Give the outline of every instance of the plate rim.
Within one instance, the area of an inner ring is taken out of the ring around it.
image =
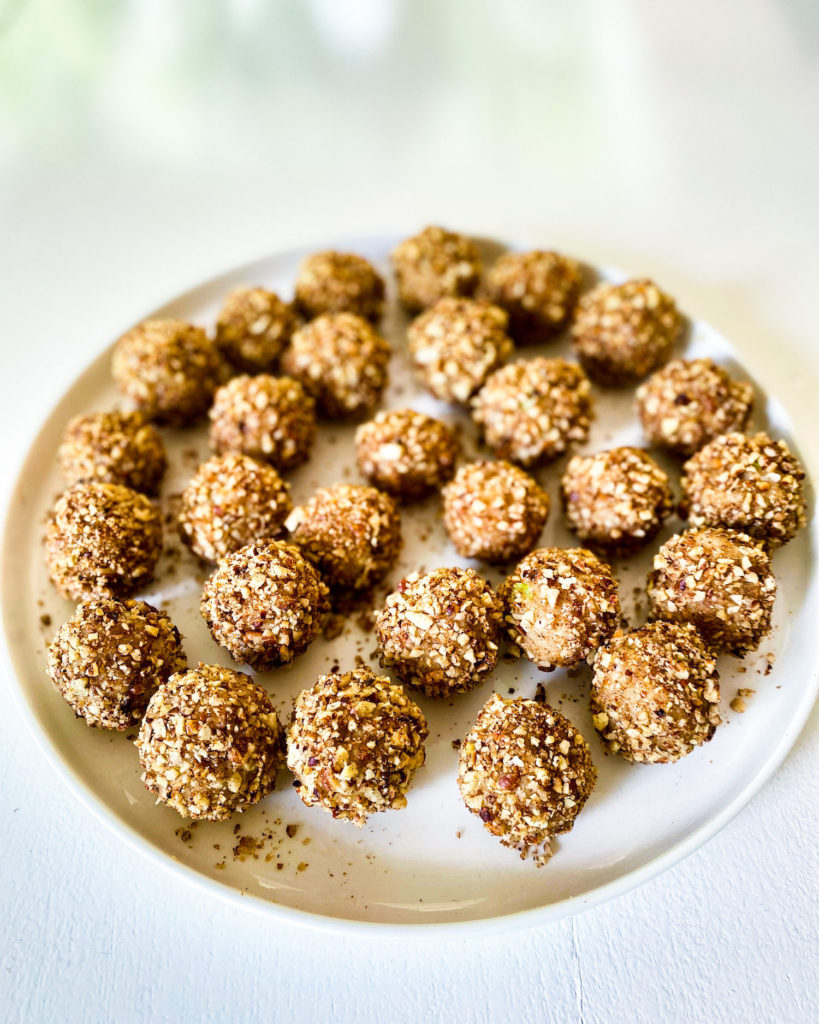
[[[21,685],[13,662],[7,619],[9,576],[4,570],[0,584],[0,610],[3,627],[0,631],[0,663],[15,705],[45,759],[85,809],[136,852],[170,874],[222,900],[286,924],[336,933],[391,938],[421,937],[446,939],[485,936],[545,925],[596,907],[650,881],[690,855],[725,827],[766,784],[798,740],[819,694],[819,630],[815,638],[812,665],[800,700],[788,726],[738,794],[716,814],[650,861],[580,896],[565,897],[553,903],[510,913],[460,921],[379,922],[336,916],[291,907],[247,893],[207,875],[163,851],[102,800],[77,774],[63,753],[50,740]],[[0,540],[4,566],[8,565],[10,514],[33,452],[59,402],[72,391],[85,373],[112,348],[114,341],[108,341],[65,385],[50,410],[26,438],[10,472],[0,522]],[[311,251],[319,247],[298,245],[276,250],[214,274],[165,300],[135,322],[161,315],[168,305],[193,300],[198,292],[205,291],[229,277],[246,276],[262,263]],[[780,401],[791,419],[800,456],[813,480],[819,459],[799,443],[798,414],[791,408],[800,400],[791,394],[787,404],[780,391],[765,398]],[[331,239],[323,246],[346,248],[393,245],[397,234],[384,234]],[[691,318],[705,324],[738,353],[754,379],[765,379],[760,351],[746,351],[733,344],[721,331],[691,314]],[[808,517],[812,552],[818,557],[819,539],[814,534],[812,514]],[[522,246],[492,238],[475,239],[517,250]],[[812,378],[814,370],[797,349],[791,351]],[[601,270],[626,276],[621,268],[599,264]],[[134,325],[129,323],[115,338]],[[817,585],[815,572],[810,586]]]

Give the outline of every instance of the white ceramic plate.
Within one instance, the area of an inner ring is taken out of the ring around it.
[[[24,711],[47,756],[86,804],[127,841],[185,879],[286,920],[351,928],[419,925],[473,932],[539,923],[576,912],[650,878],[714,834],[756,791],[789,751],[812,705],[817,691],[819,596],[815,569],[817,540],[814,524],[774,557],[779,587],[773,633],[746,662],[721,658],[723,724],[711,743],[673,766],[635,766],[604,752],[590,721],[587,700],[589,669],[543,675],[527,662],[503,662],[480,690],[443,703],[416,697],[431,722],[426,765],[418,774],[405,810],[376,816],[361,830],[301,804],[285,772],[278,790],[257,807],[227,823],[203,823],[188,831],[175,812],[155,804],[140,782],[136,750],[124,735],[89,729],[64,704],[44,672],[45,645],[74,607],[54,594],[42,564],[42,519],[61,487],[54,456],[63,427],[71,415],[116,406],[106,351],[74,383],[44,425],[28,453],[8,514],[4,542],[3,605],[10,669]],[[540,680],[549,698],[589,739],[600,782],[571,833],[557,840],[551,863],[540,869],[501,846],[462,805],[456,785],[457,752],[451,742],[464,735],[491,691],[531,696]],[[160,563],[157,582],[141,596],[166,607],[184,635],[188,660],[231,664],[228,655],[214,644],[198,613],[199,591],[208,571],[187,553]],[[374,637],[351,619],[337,639],[320,639],[290,667],[259,675],[285,720],[295,695],[336,663],[350,669],[359,656],[376,666]],[[226,291],[240,283],[262,284],[288,296],[303,251],[290,251],[244,266],[185,294],[150,315],[181,317],[210,327]],[[403,513],[405,550],[387,585],[414,569],[468,563],[455,555],[442,528],[437,498]],[[462,424],[467,452],[476,454],[469,418],[417,389],[405,356],[405,317],[393,305],[383,327],[395,348],[386,406],[410,405]],[[358,479],[353,452],[353,427],[324,425],[312,461],[290,476],[295,501],[304,500],[319,484]],[[632,410],[633,391],[596,392],[597,415],[586,450],[642,441]],[[185,432],[165,432],[172,466],[162,493],[165,506],[208,454],[205,427]],[[682,524],[671,519],[661,537],[627,566],[617,564],[625,613],[632,625],[642,621],[639,596],[654,549]],[[705,324],[693,322],[684,352],[710,355],[737,373],[744,373],[733,347]],[[554,503],[541,543],[569,546],[574,540],[561,524],[556,492],[564,461],[537,472]],[[780,403],[759,393],[754,423],[793,443],[791,419]],[[348,240],[337,247],[361,252],[388,275],[388,253],[394,240]],[[739,686],[756,690],[743,715],[728,707]],[[568,350],[565,338],[541,349],[522,350],[524,358],[543,350],[556,355]],[[478,566],[493,583],[500,574]],[[165,541],[180,547],[170,529]]]

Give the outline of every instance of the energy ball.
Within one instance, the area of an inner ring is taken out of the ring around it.
[[[266,691],[243,672],[200,663],[195,669],[173,675],[151,698],[136,743],[143,772],[142,779],[148,790],[187,819],[220,821],[257,803],[274,789],[277,774],[284,761],[284,732]]]
[[[590,702],[594,725],[609,749],[630,761],[640,763],[671,763],[690,753],[696,747],[710,740],[721,721],[719,711],[719,680],[714,660],[694,626],[687,623],[654,622],[614,638],[596,652]]]
[[[617,551],[631,551],[641,546],[657,534],[674,507],[667,475],[648,454],[640,449],[624,446],[589,455],[571,457],[561,483],[561,494],[567,526],[582,540],[601,548]]]
[[[424,742],[429,732],[423,713],[397,684],[365,667],[354,671],[321,676],[312,688],[301,693],[296,701],[287,738],[287,763],[297,780],[297,793],[307,806],[321,806],[335,818],[346,819],[361,827],[370,814],[406,807],[406,795],[417,769],[423,765],[425,758]]]
[[[584,442],[588,436],[592,415],[591,384],[580,366],[559,358],[539,358],[513,363],[493,372],[472,401],[472,415],[486,443],[498,457],[529,467],[549,462],[565,452],[572,442]]]
[[[603,385],[616,386],[630,383],[643,378],[665,362],[682,332],[683,321],[672,298],[663,292],[650,279],[637,279],[617,285],[601,283],[579,300],[572,328],[574,345],[582,364],[592,379]]]
[[[444,401],[465,404],[486,381],[489,375],[512,355],[513,344],[506,332],[507,316],[500,308],[483,300],[443,298],[413,321],[408,330],[409,351],[415,370],[426,388],[436,397]]]
[[[753,387],[748,381],[734,381],[723,369],[708,358],[689,360],[675,360],[655,373],[639,387],[636,393],[637,410],[645,435],[653,445],[667,449],[677,456],[687,457],[721,434],[743,429],[749,418],[753,404]]]
[[[490,300],[508,312],[511,335],[517,344],[529,344],[547,340],[565,326],[574,308],[582,282],[581,267],[576,261],[551,251],[534,250],[527,252],[507,252],[498,259],[486,275],[485,294]]]
[[[204,585],[200,610],[216,643],[225,648],[237,662],[248,664],[261,672],[289,662],[304,653],[318,634],[328,605],[328,590],[317,571],[294,545],[274,540],[266,540],[250,544],[225,557]]]
[[[370,414],[378,404],[388,380],[388,367],[391,351],[389,343],[375,331],[368,321],[353,313],[322,315],[296,331],[282,358],[281,365],[283,372],[300,381],[316,400],[319,411],[329,419],[360,419]]]
[[[121,485],[102,483],[78,484],[64,492],[58,499],[47,523],[44,542],[46,562],[52,581],[63,596],[76,601],[127,597],[150,581],[162,548],[162,526],[160,512],[144,495]]]
[[[78,717],[84,718],[87,725],[122,731],[139,725],[149,700],[156,688],[175,672],[183,671],[187,665],[179,632],[165,613],[142,601],[125,601],[103,600],[81,604],[72,618],[61,627],[48,649],[47,656],[48,673],[63,697]]]
[[[201,466],[182,494],[178,522],[182,539],[197,556],[208,562],[215,563],[253,541],[278,537],[283,531],[284,523],[292,508],[289,488],[273,467],[238,453],[228,453],[211,459]]]
[[[550,505],[548,496],[529,474],[507,462],[484,462],[463,466],[443,491],[445,528],[458,553],[465,557],[483,559],[493,564],[520,558],[534,547],[548,516]]]
[[[187,426],[204,415],[222,378],[223,364],[218,350],[202,329],[178,320],[148,320],[125,334],[115,345],[112,363],[113,377],[120,390],[149,419],[175,427]]]
[[[356,451],[359,470],[375,486],[386,491],[402,502],[409,503],[419,500],[440,489],[454,475],[459,446],[454,432],[444,423],[427,415],[408,409],[381,412],[373,420],[358,427],[356,434]]]
[[[620,622],[620,608],[617,584],[608,565],[587,550],[548,548],[533,551],[521,561],[514,571],[500,586],[499,595],[503,603],[507,634],[513,646],[521,651],[543,671],[574,665],[585,658],[616,631]]]
[[[563,715],[543,703],[523,699],[505,700],[495,693],[483,707],[473,728],[462,743],[459,760],[458,784],[466,807],[480,818],[486,829],[506,846],[518,850],[522,859],[531,854],[540,867],[551,857],[551,837],[569,832],[595,785],[597,776],[586,741]]]
[[[673,622],[688,622],[694,625],[712,649],[741,654],[757,649],[763,637],[770,632],[772,610],[777,589],[769,558],[760,543],[741,533],[708,527],[692,529],[669,539],[654,557],[653,569],[648,578],[648,593],[653,617]]]
[[[66,427],[57,455],[61,471],[69,485],[93,482],[119,484],[150,495],[156,494],[167,467],[167,459],[162,438],[154,426],[146,422],[142,414],[112,411],[74,417]]]
[[[395,592],[390,595],[376,622],[376,631],[382,665],[393,669],[402,682],[421,690],[430,697],[445,697],[472,689],[483,681],[496,665],[502,628],[502,610],[500,601],[486,582],[471,569],[441,568],[426,575],[414,573],[402,580]]]
[[[342,589],[364,589],[380,580],[394,565],[402,545],[400,516],[393,499],[388,495],[372,487],[343,484],[337,484],[317,491],[306,504],[295,509],[286,523],[293,542],[298,545],[305,557],[316,566],[331,587]]]
[[[683,498],[681,512],[695,526],[721,526],[739,531],[763,541],[772,549],[787,542],[806,524],[806,509],[803,491],[804,469],[784,441],[774,441],[765,433],[748,436],[735,432],[716,438],[684,463],[681,485]]]
[[[230,364],[241,372],[256,373],[271,370],[288,342],[296,325],[296,317],[291,306],[280,299],[276,294],[261,287],[240,287],[233,290],[227,297],[220,311],[216,326],[216,344]]]
[[[392,256],[401,303],[411,312],[417,312],[433,305],[442,297],[471,297],[479,286],[482,270],[482,263],[477,246],[467,237],[431,225],[417,235],[405,240],[394,249]]]
[[[302,264],[295,284],[295,305],[308,321],[323,314],[347,312],[356,314],[374,323],[378,322],[383,314],[385,302],[385,288],[384,281],[369,261],[358,255],[331,251],[325,251],[310,256]]]
[[[314,400],[304,389],[301,383],[288,377],[276,377],[266,374],[244,375],[235,377],[217,391],[210,413],[210,442],[216,453],[239,452],[270,463],[280,470],[292,469],[309,458],[317,429]]]

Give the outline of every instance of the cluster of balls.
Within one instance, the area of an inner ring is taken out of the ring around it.
[[[457,434],[446,422],[409,408],[376,412],[388,380],[391,347],[377,329],[385,309],[385,281],[368,261],[354,254],[322,251],[303,262],[290,303],[263,287],[238,288],[225,299],[212,339],[200,328],[173,319],[143,322],[116,342],[113,377],[134,411],[82,415],[68,424],[57,458],[68,484],[46,523],[45,558],[57,590],[80,605],[48,648],[48,671],[67,703],[90,725],[138,732],[137,746],[147,789],[187,818],[223,819],[268,795],[285,760],[303,802],[360,825],[371,813],[404,806],[415,771],[423,764],[427,723],[404,686],[441,700],[477,687],[494,671],[502,644],[546,671],[590,661],[592,723],[608,749],[636,763],[673,762],[710,739],[720,720],[715,653],[753,651],[770,629],[776,586],[770,552],[792,538],[805,521],[804,472],[784,442],[744,433],[753,405],[753,389],[708,359],[668,361],[684,327],[674,301],[646,278],[585,288],[582,265],[555,252],[504,253],[485,274],[478,247],[464,236],[434,226],[401,243],[392,254],[399,299],[409,313],[408,353],[421,383],[439,400],[467,408],[492,459],[462,464]],[[177,530],[194,555],[215,567],[203,588],[200,611],[215,641],[237,662],[265,672],[299,657],[319,635],[334,594],[367,591],[394,567],[402,545],[400,508],[441,492],[444,525],[457,554],[508,568],[497,590],[471,568],[447,567],[406,576],[386,599],[375,625],[381,663],[399,682],[365,669],[325,675],[296,700],[289,729],[283,727],[265,689],[242,672],[211,665],[189,667],[178,631],[165,613],[134,597],[152,578],[162,546],[162,518],[154,501],[168,463],[157,426],[184,428],[208,415],[214,456],[197,470],[178,502]],[[501,842],[545,862],[553,836],[570,830],[596,782],[589,746],[568,720],[544,702],[493,695],[461,746],[458,782],[465,804]],[[668,475],[645,450],[628,446],[572,456],[572,448],[587,441],[594,416],[593,387],[639,383],[636,408],[648,442],[685,461],[676,503]],[[320,419],[356,422],[356,460],[367,485],[329,485],[295,508],[284,475],[309,459]],[[691,525],[659,548],[647,583],[652,622],[623,633],[617,582],[608,560],[650,543],[676,509]],[[559,486],[563,515],[583,547],[564,549],[538,546],[551,500],[532,472],[569,453]],[[509,362],[517,348],[549,340],[568,328],[578,361],[540,356]]]

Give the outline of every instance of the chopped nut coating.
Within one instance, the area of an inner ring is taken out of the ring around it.
[[[364,589],[381,579],[395,563],[402,545],[400,515],[391,496],[372,487],[338,484],[318,490],[306,504],[293,510],[286,524],[294,543],[298,545],[306,558],[316,565],[330,586],[340,588]]]
[[[596,783],[597,774],[585,740],[566,718],[546,704],[524,699],[505,700],[495,693],[486,703],[460,749],[458,784],[466,807],[480,818],[486,829],[504,845],[518,850],[523,858],[531,854],[540,867],[551,855],[551,837],[570,831]]]
[[[594,673],[591,691],[591,708],[594,725],[611,751],[631,761],[641,763],[671,763],[689,754],[696,747],[710,740],[719,724],[719,681],[714,660],[696,629],[689,623],[653,622],[612,639],[598,650],[594,658]]]
[[[487,274],[485,293],[490,300],[508,312],[510,323],[510,333],[517,344],[529,344],[547,340],[565,326],[573,310],[582,282],[581,267],[576,261],[551,251],[535,250],[527,252],[508,252],[499,257]]]
[[[693,623],[711,648],[740,654],[757,649],[763,637],[770,632],[772,610],[776,593],[776,582],[771,570],[770,558],[759,543],[744,534],[715,528],[695,528],[668,539],[655,556],[648,582],[648,592],[653,616],[668,621]]]
[[[385,290],[384,281],[371,264],[359,255],[332,251],[324,251],[308,257],[302,264],[295,286],[295,305],[307,320],[323,315],[345,312],[356,314],[374,323],[378,322],[383,315]]]
[[[748,381],[735,381],[719,366],[710,359],[674,360],[655,373],[639,387],[636,393],[637,410],[646,436],[651,443],[667,449],[676,455],[687,457],[721,434],[744,429],[753,405],[753,387]]]
[[[433,697],[442,697],[472,689],[483,681],[496,665],[502,626],[501,603],[488,584],[472,569],[442,568],[425,575],[414,573],[402,580],[396,591],[390,595],[375,624],[382,665],[393,669],[403,683],[414,687]]]
[[[290,378],[259,374],[255,376],[237,376],[217,390],[210,414],[211,425],[210,434],[211,445],[217,453],[239,452],[270,463],[280,470],[292,469],[308,459],[316,434],[315,402],[299,382]]]
[[[445,424],[429,416],[407,409],[381,412],[371,421],[361,425],[356,432],[356,454],[360,471],[373,485],[388,492],[398,500],[408,503],[419,500],[442,487],[454,474],[459,448],[454,432]]]
[[[165,448],[159,433],[139,412],[127,413],[113,411],[75,417],[67,425],[57,455],[61,471],[69,485],[94,482],[119,484],[150,495],[156,494],[167,467]]]
[[[683,321],[672,298],[663,292],[649,279],[637,279],[617,285],[602,283],[579,299],[572,328],[574,344],[581,362],[591,378],[601,384],[614,386],[626,384],[641,379],[665,362],[682,333]]]
[[[378,404],[388,379],[387,369],[391,351],[389,343],[363,318],[351,313],[338,313],[319,317],[297,330],[282,358],[282,370],[302,383],[306,390],[315,397],[319,411],[326,417],[332,419],[360,419],[370,414]]]
[[[120,485],[104,483],[77,484],[64,492],[58,499],[46,525],[45,556],[51,579],[61,594],[76,601],[110,597],[123,599],[149,583],[161,550],[162,528],[160,513],[146,496]]]
[[[511,643],[543,670],[572,665],[588,657],[593,650],[610,637],[619,626],[620,608],[616,582],[608,565],[587,550],[548,548],[534,551],[527,555],[499,588],[499,596],[503,602],[506,628]]]
[[[218,821],[247,809],[274,790],[277,773],[284,761],[284,733],[267,692],[243,672],[199,663],[198,667],[172,676],[151,698],[136,743],[143,771],[142,780],[149,790],[185,818]]]
[[[436,397],[444,401],[467,404],[472,396],[485,382],[490,374],[512,355],[513,345],[506,332],[507,316],[503,310],[483,300],[444,298],[414,320],[408,331],[409,350],[416,372],[426,388]]]
[[[328,590],[315,568],[305,560],[298,548],[285,542],[270,540],[247,545],[225,558],[204,585],[200,610],[216,642],[228,650],[235,660],[262,671],[290,662],[305,651],[318,634],[327,605]]]
[[[392,254],[400,300],[409,311],[418,312],[435,304],[439,299],[447,297],[471,297],[479,285],[482,269],[482,262],[476,245],[468,238],[436,226],[429,226],[417,235],[405,240],[396,247]]]
[[[546,521],[550,505],[548,496],[530,475],[506,461],[478,462],[462,467],[451,482],[444,489],[444,525],[459,555],[500,563],[521,557],[534,547]]]
[[[312,688],[303,692],[296,701],[287,739],[287,764],[299,782],[298,794],[307,806],[321,806],[335,818],[347,819],[359,826],[373,813],[406,807],[406,795],[416,771],[425,761],[424,742],[429,732],[423,713],[397,685],[365,668],[349,672],[321,676]]]
[[[585,456],[574,456],[569,462],[561,483],[561,494],[566,522],[579,538],[595,547],[626,552],[640,547],[657,534],[674,507],[667,475],[648,454],[640,449],[624,446]]]
[[[682,514],[694,525],[720,526],[737,530],[764,541],[769,547],[774,548],[791,540],[806,523],[806,509],[803,489],[804,469],[784,441],[773,441],[765,432],[748,437],[736,432],[716,438],[690,458],[683,467],[682,488]]]
[[[195,554],[206,561],[216,563],[227,555],[254,541],[278,537],[283,531],[284,523],[292,508],[289,488],[273,467],[238,453],[228,453],[211,459],[200,467],[182,494],[178,520],[181,537]]]
[[[493,372],[472,401],[472,414],[487,444],[498,457],[529,467],[547,463],[566,451],[572,442],[584,442],[588,436],[592,415],[591,384],[580,366],[562,359],[539,358],[513,363]]]
[[[271,370],[288,342],[296,325],[297,319],[290,305],[282,301],[276,294],[261,287],[240,287],[233,290],[227,297],[219,313],[216,328],[216,344],[230,364],[243,373],[257,373]]]
[[[113,377],[119,388],[148,419],[177,427],[189,425],[204,415],[223,374],[223,364],[218,350],[201,328],[176,320],[153,320],[142,323],[120,338],[115,347],[112,363]]]
[[[122,731],[137,726],[155,689],[173,673],[184,670],[186,663],[179,632],[165,613],[142,601],[101,600],[82,603],[71,619],[61,627],[48,649],[48,672],[61,694],[77,715],[89,725]]]

